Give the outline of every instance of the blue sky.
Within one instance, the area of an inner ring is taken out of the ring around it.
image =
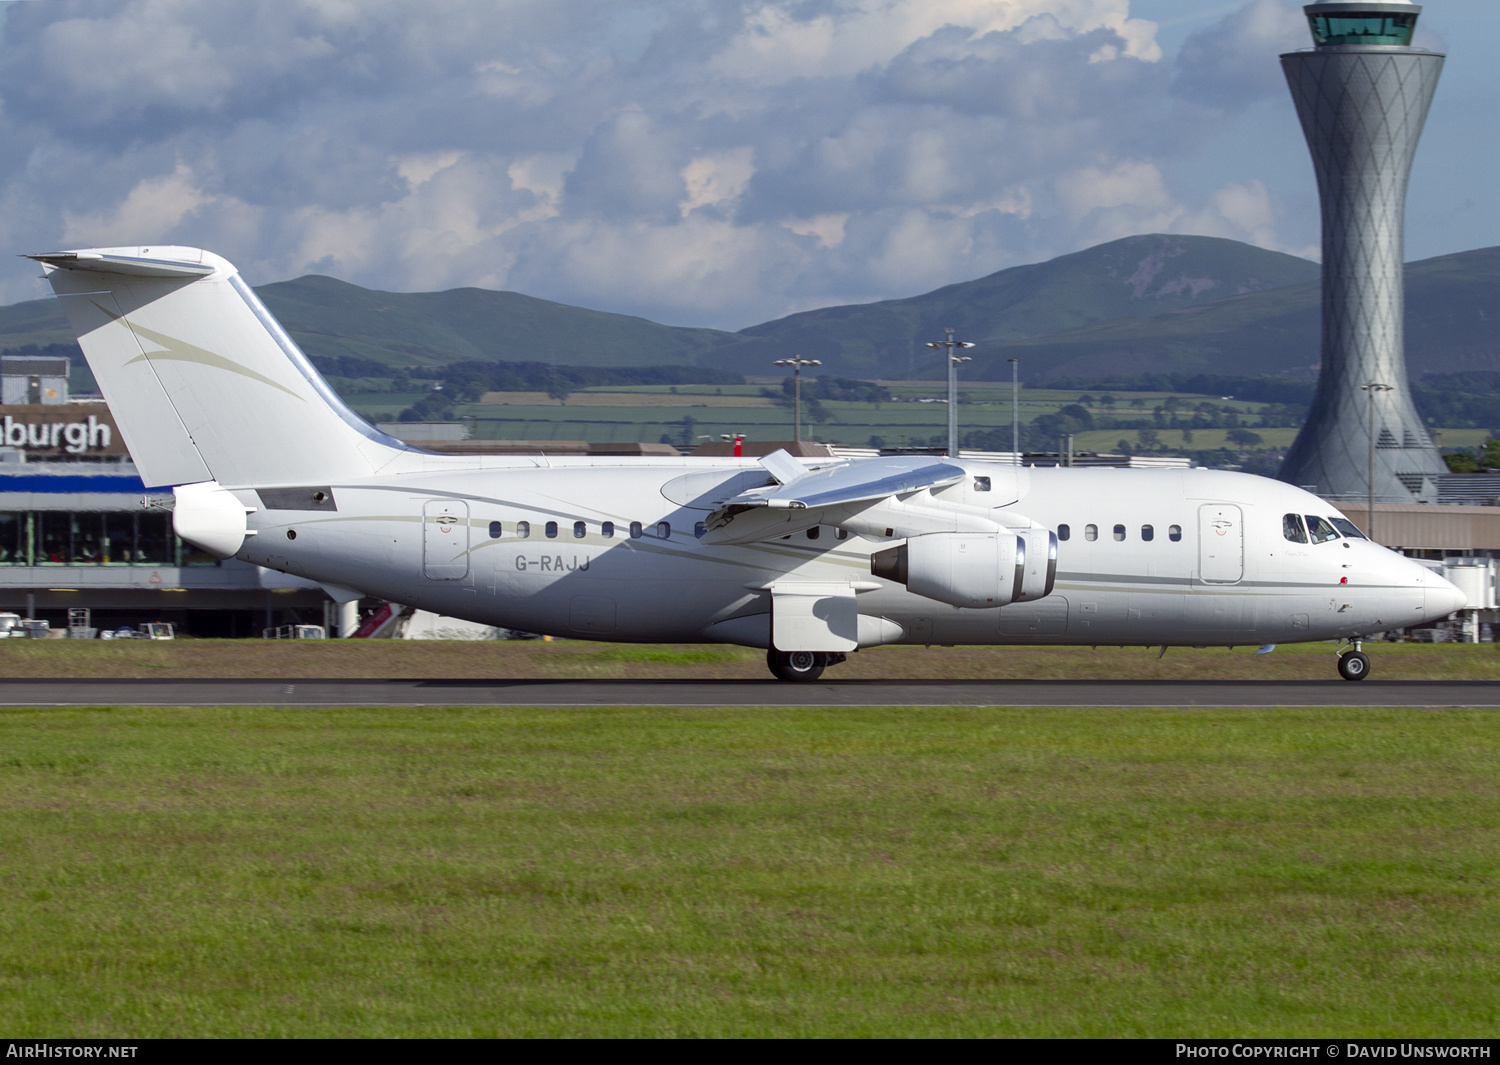
[[[814,306],[904,296],[1140,232],[1203,233],[1315,258],[1319,217],[1311,169],[1275,56],[1310,43],[1299,5],[1273,0],[451,0],[48,0],[0,4],[0,243],[16,252],[125,244],[189,244],[226,254],[254,284],[320,271],[375,288],[422,291],[477,284],[676,323],[736,328]],[[1500,243],[1500,207],[1488,193],[1498,133],[1500,5],[1491,0],[1437,0],[1425,6],[1419,43],[1450,54],[1413,176],[1407,220],[1410,259]],[[0,302],[44,295],[27,266],[1,262]]]

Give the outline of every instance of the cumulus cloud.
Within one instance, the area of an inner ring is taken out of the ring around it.
[[[1190,36],[1179,53],[1174,89],[1179,95],[1219,109],[1238,110],[1259,99],[1286,92],[1285,83],[1275,56],[1310,45],[1308,25],[1300,4],[1293,5],[1285,0],[1252,0],[1242,8],[1230,14],[1211,27]]]
[[[181,222],[214,199],[196,186],[191,174],[185,166],[178,165],[170,176],[147,178],[138,183],[115,208],[107,212],[77,215],[64,210],[62,240],[66,242],[86,241],[119,246],[150,244],[156,235],[176,229]]]
[[[1192,157],[1234,109],[1276,84],[1275,49],[1286,47],[1296,8],[1279,0],[1252,0],[1231,18],[1192,37],[1176,62],[1162,55],[1153,23],[1132,15],[1129,0],[493,0],[452,0],[434,7],[393,0],[62,0],[6,6],[0,42],[0,124],[11,150],[0,158],[0,231],[21,250],[122,242],[202,244],[230,257],[256,283],[319,270],[374,287],[416,290],[480,284],[679,323],[738,327],[813,305],[903,295],[1147,230],[1211,233],[1281,247],[1281,208],[1265,184],[1246,174],[1196,192],[1173,181],[1173,162]],[[36,286],[20,271],[0,274],[0,298],[36,297]]]

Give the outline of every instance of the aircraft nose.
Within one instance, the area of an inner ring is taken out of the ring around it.
[[[1428,616],[1428,620],[1438,620],[1465,608],[1469,599],[1464,592],[1446,579],[1433,575],[1425,590],[1425,612]]]

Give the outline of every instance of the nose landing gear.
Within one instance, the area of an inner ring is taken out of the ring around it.
[[[1371,668],[1370,659],[1361,651],[1362,643],[1361,639],[1354,639],[1350,649],[1340,654],[1338,658],[1338,672],[1345,681],[1358,681],[1366,679]]]
[[[827,666],[843,662],[846,658],[845,654],[803,651],[787,652],[769,649],[767,653],[767,664],[772,673],[780,680],[792,682],[808,682],[817,680]]]

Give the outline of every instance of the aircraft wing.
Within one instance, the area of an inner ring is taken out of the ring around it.
[[[782,484],[748,491],[732,498],[708,516],[705,543],[740,544],[776,538],[824,523],[833,524],[852,508],[890,498],[901,498],[919,492],[956,483],[968,476],[962,467],[931,459],[894,456],[862,460],[823,469],[807,470],[784,452],[777,452],[761,462]]]

